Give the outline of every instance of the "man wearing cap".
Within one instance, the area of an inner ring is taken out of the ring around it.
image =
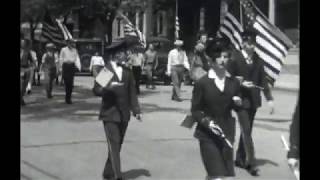
[[[64,82],[66,95],[65,98],[65,102],[68,104],[72,104],[72,99],[71,101],[73,86],[74,80],[75,68],[77,68],[80,72],[81,68],[81,65],[79,56],[78,52],[75,47],[75,40],[71,39],[67,40],[67,46],[61,49],[60,54],[60,60],[62,64],[62,74]]]
[[[49,99],[53,97],[52,94],[52,92],[53,82],[57,74],[57,68],[59,64],[58,54],[54,53],[55,49],[55,45],[51,43],[46,44],[46,48],[47,52],[43,54],[42,59],[42,61],[40,69],[41,72],[44,72],[44,81],[46,89],[47,97]]]
[[[182,48],[183,42],[182,40],[177,40],[174,42],[175,48],[170,51],[168,55],[167,74],[169,77],[170,75],[172,80],[173,86],[173,91],[172,98],[170,99],[180,102],[182,101],[181,96],[181,90],[180,90],[184,75],[184,72],[185,68],[190,71],[190,65],[187,58],[186,53]]]
[[[261,105],[261,91],[262,89],[270,107],[270,114],[272,114],[274,110],[273,103],[273,99],[270,88],[267,82],[266,75],[264,68],[264,64],[263,60],[258,57],[254,50],[255,46],[255,32],[247,31],[242,34],[243,40],[243,51],[238,51],[233,54],[233,61],[230,61],[228,68],[228,72],[232,75],[239,79],[241,84],[241,91],[243,98],[243,108],[237,112],[239,121],[241,128],[241,134],[235,162],[236,166],[247,169],[251,175],[255,176],[259,176],[259,170],[256,164],[255,159],[255,155],[253,142],[252,137],[252,130],[253,124],[257,110]]]
[[[105,164],[103,175],[104,180],[110,179],[115,180],[122,180],[120,153],[126,131],[130,120],[131,111],[137,120],[141,120],[140,113],[140,108],[136,92],[135,81],[131,70],[123,65],[123,47],[122,43],[117,45],[109,45],[112,47],[107,47],[108,52],[106,54],[110,55],[110,60],[106,62],[103,70],[109,74],[107,76],[110,80],[104,88],[95,80],[93,91],[96,96],[102,96],[102,105],[100,111],[99,119],[103,121],[104,128],[108,145],[108,158]],[[100,75],[101,70],[98,76]]]

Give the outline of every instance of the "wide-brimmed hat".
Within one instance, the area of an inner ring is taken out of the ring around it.
[[[185,43],[181,40],[175,40],[174,45],[179,46],[181,46]]]

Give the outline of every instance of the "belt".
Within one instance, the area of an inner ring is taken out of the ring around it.
[[[184,67],[184,65],[182,64],[179,64],[175,65],[171,65],[174,67]]]
[[[75,64],[75,62],[67,61],[66,61],[62,63],[69,64]]]

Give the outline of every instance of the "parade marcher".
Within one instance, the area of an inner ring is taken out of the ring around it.
[[[155,49],[153,44],[149,44],[149,46],[147,50],[144,55],[145,57],[145,65],[144,67],[146,71],[147,75],[147,77],[146,88],[150,88],[151,85],[151,89],[155,89],[156,88],[154,83],[153,80],[153,73],[156,69],[158,65],[158,58],[157,51]]]
[[[74,79],[74,75],[76,70],[75,68],[77,68],[80,72],[81,68],[81,65],[79,55],[77,50],[75,47],[75,42],[73,39],[69,39],[68,41],[67,39],[67,46],[61,49],[60,54],[60,60],[62,63],[62,75],[64,82],[66,95],[65,96],[65,102],[68,104],[72,104],[72,99],[71,101],[72,95]]]
[[[141,53],[141,49],[139,47],[135,47],[132,52],[128,57],[128,63],[131,68],[135,79],[136,85],[136,90],[137,94],[140,94],[140,83],[141,75],[144,64],[145,59],[144,58],[143,54]]]
[[[255,32],[248,31],[243,33],[243,51],[236,51],[233,55],[233,59],[228,66],[228,70],[232,76],[236,77],[240,80],[241,84],[241,90],[243,97],[243,104],[244,108],[237,112],[240,126],[241,126],[241,133],[238,150],[237,149],[235,165],[239,167],[247,169],[250,174],[254,176],[259,176],[259,169],[256,164],[254,148],[252,137],[252,129],[255,116],[257,110],[261,105],[261,94],[260,92],[262,88],[265,96],[271,109],[271,113],[273,113],[273,99],[270,88],[269,88],[266,77],[263,60],[258,57],[254,50],[255,46]]]
[[[300,123],[300,98],[298,98],[298,99],[294,113],[292,120],[292,122],[290,128],[290,134],[289,139],[290,143],[290,147],[287,155],[288,161],[289,166],[293,169],[299,169],[300,153],[300,133],[299,129]]]
[[[21,39],[20,50],[20,96],[21,106],[22,106],[26,105],[24,100],[23,97],[27,90],[27,86],[31,83],[33,71],[36,66],[36,61],[32,55],[31,51],[31,41],[27,39]]]
[[[55,45],[51,43],[46,44],[46,48],[47,52],[43,54],[42,59],[41,68],[40,66],[40,71],[44,73],[44,82],[46,90],[47,96],[47,98],[51,99],[53,97],[52,94],[53,82],[57,74],[58,69],[59,65],[59,58],[57,53],[55,53]]]
[[[111,54],[111,60],[105,63],[105,67],[107,70],[113,73],[113,75],[110,81],[106,87],[102,87],[96,81],[93,90],[94,94],[102,97],[102,104],[100,112],[99,119],[103,121],[104,128],[107,140],[108,146],[108,158],[105,165],[103,173],[103,179],[114,179],[118,180],[122,179],[121,174],[120,156],[120,152],[121,148],[128,125],[130,118],[130,112],[132,112],[136,119],[141,120],[140,111],[138,100],[135,89],[135,81],[132,73],[130,69],[123,66],[122,63],[121,51],[122,45],[114,46],[110,45],[109,50]]]
[[[36,85],[35,82],[35,76],[37,73],[38,66],[38,62],[37,53],[33,50],[32,49],[32,44],[30,43],[29,51],[32,59],[33,59],[34,65],[32,68],[32,71],[30,73],[30,78],[27,86],[26,89],[27,94],[30,94],[32,90],[32,86]],[[30,39],[29,41],[31,42]]]
[[[102,56],[100,56],[99,52],[97,52],[91,57],[90,66],[89,68],[93,75],[93,77],[96,77],[97,76],[99,71],[105,66],[105,62]]]
[[[188,61],[188,58],[185,51],[182,48],[183,44],[183,40],[177,40],[174,42],[175,48],[170,51],[168,55],[167,74],[169,77],[170,75],[172,80],[173,86],[173,90],[171,99],[180,102],[182,101],[181,96],[181,86],[184,76],[185,68],[190,71],[190,65]]]
[[[227,179],[235,176],[233,157],[233,149],[232,144],[234,143],[235,135],[235,119],[231,114],[232,109],[237,109],[241,108],[241,104],[240,85],[237,79],[233,78],[227,71],[225,67],[229,58],[229,57],[226,47],[218,45],[218,42],[213,42],[209,44],[206,50],[208,55],[212,60],[211,66],[207,74],[195,82],[192,98],[192,104],[191,108],[192,118],[198,123],[194,135],[199,141],[201,157],[207,173],[207,180]]]

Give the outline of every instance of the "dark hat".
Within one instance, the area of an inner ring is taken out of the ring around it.
[[[214,39],[207,42],[207,46],[205,50],[206,53],[210,58],[215,59],[217,55],[221,53],[223,51],[228,50],[229,45],[229,41],[225,38],[216,37]]]

